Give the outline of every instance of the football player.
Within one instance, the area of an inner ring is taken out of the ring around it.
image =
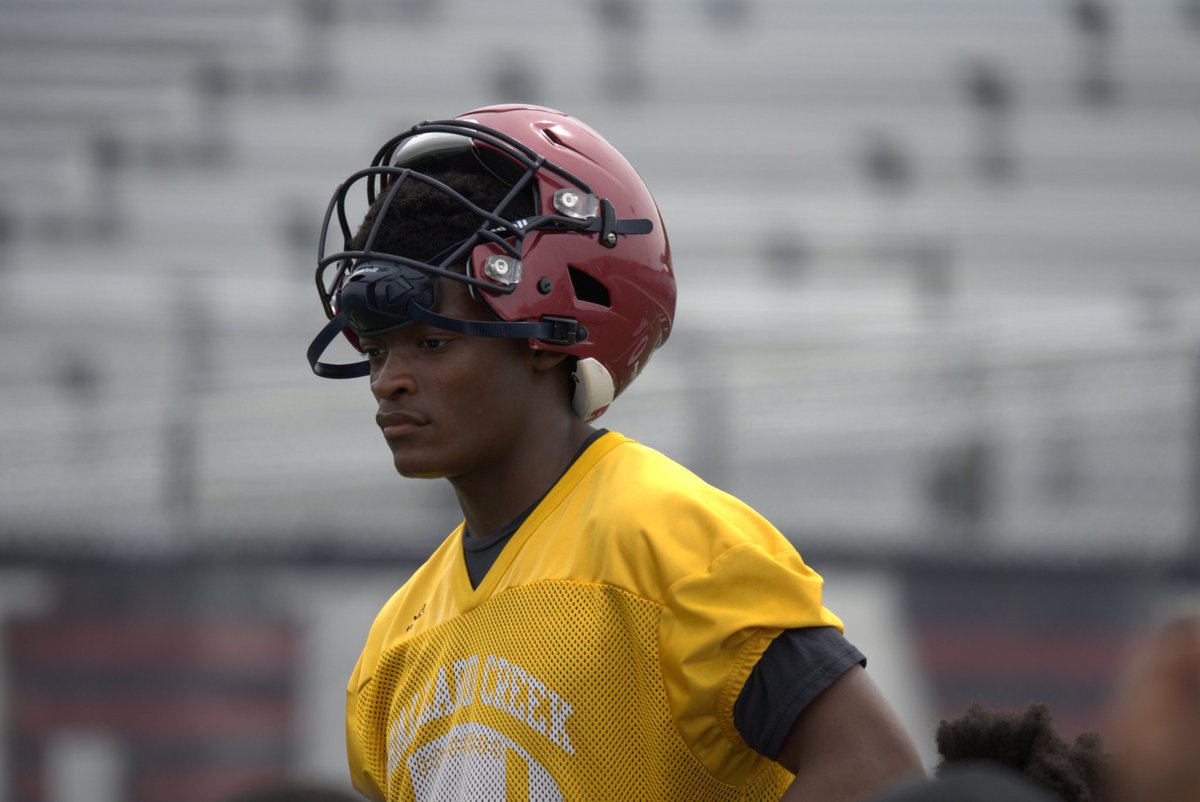
[[[368,376],[381,432],[401,476],[449,480],[465,519],[386,604],[375,621],[348,686],[347,743],[354,785],[376,800],[850,800],[921,769],[913,744],[865,672],[863,655],[843,637],[841,621],[822,605],[821,580],[780,533],[753,510],[648,447],[592,424],[641,371],[672,331],[676,286],[666,232],[651,193],[624,157],[587,125],[558,111],[531,106],[498,106],[415,126],[382,146],[374,161],[338,187],[326,216],[316,283],[330,321],[309,349],[310,364],[323,377]],[[325,347],[343,332],[366,359],[352,365],[321,362]],[[365,192],[366,218],[353,229],[346,199]]]

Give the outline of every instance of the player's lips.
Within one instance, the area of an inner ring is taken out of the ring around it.
[[[392,411],[377,413],[376,420],[386,439],[403,437],[414,432],[428,424],[428,420],[420,416],[405,412]]]

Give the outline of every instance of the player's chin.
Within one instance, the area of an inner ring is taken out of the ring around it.
[[[423,479],[437,479],[446,478],[453,474],[448,465],[444,455],[426,449],[400,448],[392,446],[393,463],[397,473],[406,478]]]
[[[395,466],[398,473],[405,478],[418,479],[439,479],[448,478],[450,474],[442,470],[420,466],[415,466],[403,465],[395,461]]]

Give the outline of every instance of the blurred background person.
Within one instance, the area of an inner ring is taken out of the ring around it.
[[[1182,802],[1200,799],[1200,607],[1193,607],[1174,614],[1147,635],[1133,652],[1113,705],[1110,741],[1114,756],[1116,786],[1121,802]]]

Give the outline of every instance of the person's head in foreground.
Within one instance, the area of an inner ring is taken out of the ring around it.
[[[902,782],[879,795],[870,797],[869,802],[1062,802],[1059,798],[1022,778],[1014,772],[998,766],[979,765],[944,771],[935,779],[914,778]]]
[[[358,802],[358,798],[346,792],[308,783],[287,781],[283,782],[263,784],[225,799],[224,802]]]
[[[1179,610],[1156,627],[1141,641],[1128,663],[1110,715],[1110,743],[1113,752],[1115,781],[1121,802],[1182,802],[1200,799],[1200,606]]]
[[[1037,786],[1051,792],[1064,802],[1104,802],[1111,799],[1106,758],[1098,734],[1084,733],[1070,744],[1063,740],[1053,728],[1051,715],[1047,705],[1035,704],[1019,712],[991,712],[975,702],[961,718],[940,722],[935,739],[941,759],[939,774],[955,771],[981,763],[998,764],[1020,775]]]
[[[915,749],[862,667],[866,659],[843,636],[841,622],[821,604],[821,581],[784,537],[758,514],[650,448],[591,425],[630,384],[672,332],[676,288],[666,232],[651,193],[624,157],[587,125],[562,113],[540,107],[500,106],[417,126],[384,145],[370,167],[339,186],[328,213],[317,280],[329,323],[308,352],[316,373],[331,377],[369,376],[379,424],[397,470],[406,477],[447,478],[457,494],[464,521],[382,609],[348,685],[347,744],[354,785],[371,799],[763,799],[800,798],[847,802],[920,768]],[[322,351],[342,332],[359,348],[366,361],[350,365],[322,363]],[[366,214],[361,226],[348,208],[361,195]]]

